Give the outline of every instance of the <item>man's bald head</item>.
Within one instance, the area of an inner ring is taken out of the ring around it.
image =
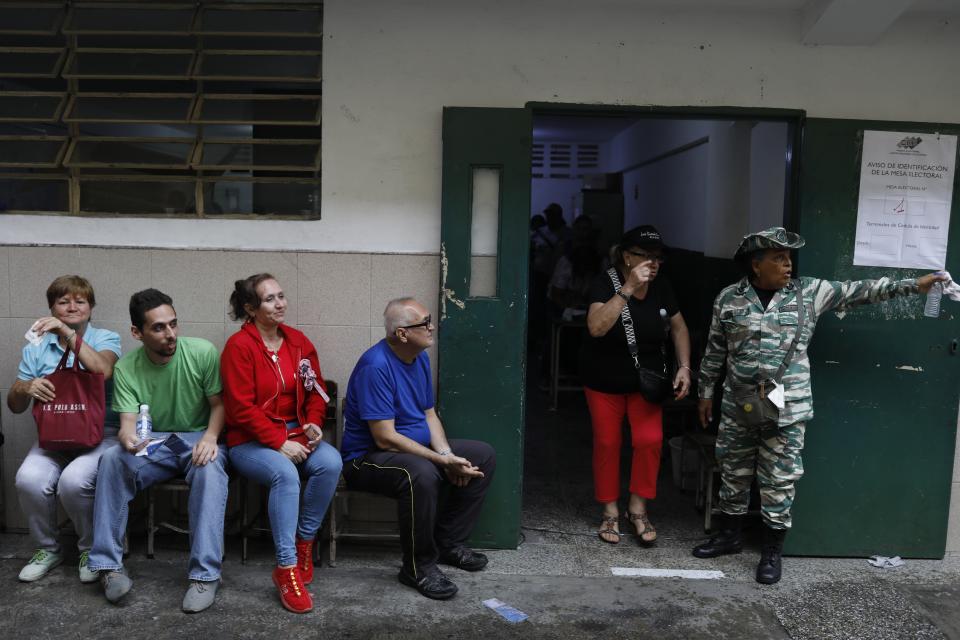
[[[407,296],[394,299],[388,303],[383,313],[385,333],[388,338],[395,336],[397,329],[415,323],[419,320],[417,309],[415,308],[418,304],[415,298]]]

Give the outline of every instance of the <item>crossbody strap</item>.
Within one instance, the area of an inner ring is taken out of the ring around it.
[[[625,331],[628,348],[636,369],[640,368],[638,354],[639,350],[637,344],[635,332],[632,318],[629,308],[629,302],[625,301],[620,314],[622,323]],[[606,271],[613,284],[615,293],[618,293],[622,288],[616,268],[612,267]]]
[[[775,382],[779,385],[788,367],[799,341],[802,329],[805,323],[805,311],[802,293],[802,282],[798,279],[793,280],[796,287],[796,296],[798,311],[798,321],[797,330],[786,355],[774,378]]]
[[[641,369],[638,355],[639,351],[637,343],[634,325],[629,307],[629,301],[625,301],[625,303],[621,310],[621,321],[623,325],[626,337],[628,348],[636,369]],[[613,284],[615,292],[619,292],[622,288],[616,268],[612,267],[606,271]],[[667,356],[665,339],[661,346],[661,353],[663,357],[664,365],[664,371],[666,374],[666,360]],[[669,332],[669,319],[663,318],[665,334]]]

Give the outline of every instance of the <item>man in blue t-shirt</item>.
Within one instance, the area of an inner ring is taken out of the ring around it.
[[[363,354],[349,379],[344,406],[344,432],[340,450],[344,460],[343,472],[348,488],[378,493],[397,499],[398,516],[403,562],[398,581],[433,599],[448,599],[457,593],[457,586],[436,566],[438,562],[469,571],[479,571],[487,565],[487,558],[464,545],[477,520],[495,468],[495,452],[488,443],[470,440],[448,440],[434,406],[429,358],[424,351],[433,344],[433,325],[428,310],[412,298],[400,298],[389,302],[384,313],[386,337]],[[441,508],[437,501],[443,486],[450,486],[450,495]]]

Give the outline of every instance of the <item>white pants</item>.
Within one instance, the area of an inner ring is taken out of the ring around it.
[[[91,549],[93,532],[93,509],[97,474],[100,457],[108,448],[119,445],[115,434],[109,434],[98,446],[91,449],[75,451],[49,451],[42,449],[35,442],[17,471],[15,483],[21,508],[28,521],[29,530],[39,549],[59,553],[57,506],[58,496],[79,537],[78,548],[81,552]]]

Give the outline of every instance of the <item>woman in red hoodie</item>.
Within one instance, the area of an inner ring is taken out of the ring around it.
[[[328,402],[315,347],[303,333],[283,323],[287,306],[283,290],[272,275],[261,273],[236,282],[230,298],[231,318],[244,320],[243,325],[227,342],[221,357],[228,444],[232,464],[241,474],[269,488],[269,514],[278,564],[272,575],[283,606],[293,612],[302,613],[312,610],[312,599],[305,587],[313,578],[312,546],[338,482],[342,463],[337,449],[322,441],[321,427]]]

